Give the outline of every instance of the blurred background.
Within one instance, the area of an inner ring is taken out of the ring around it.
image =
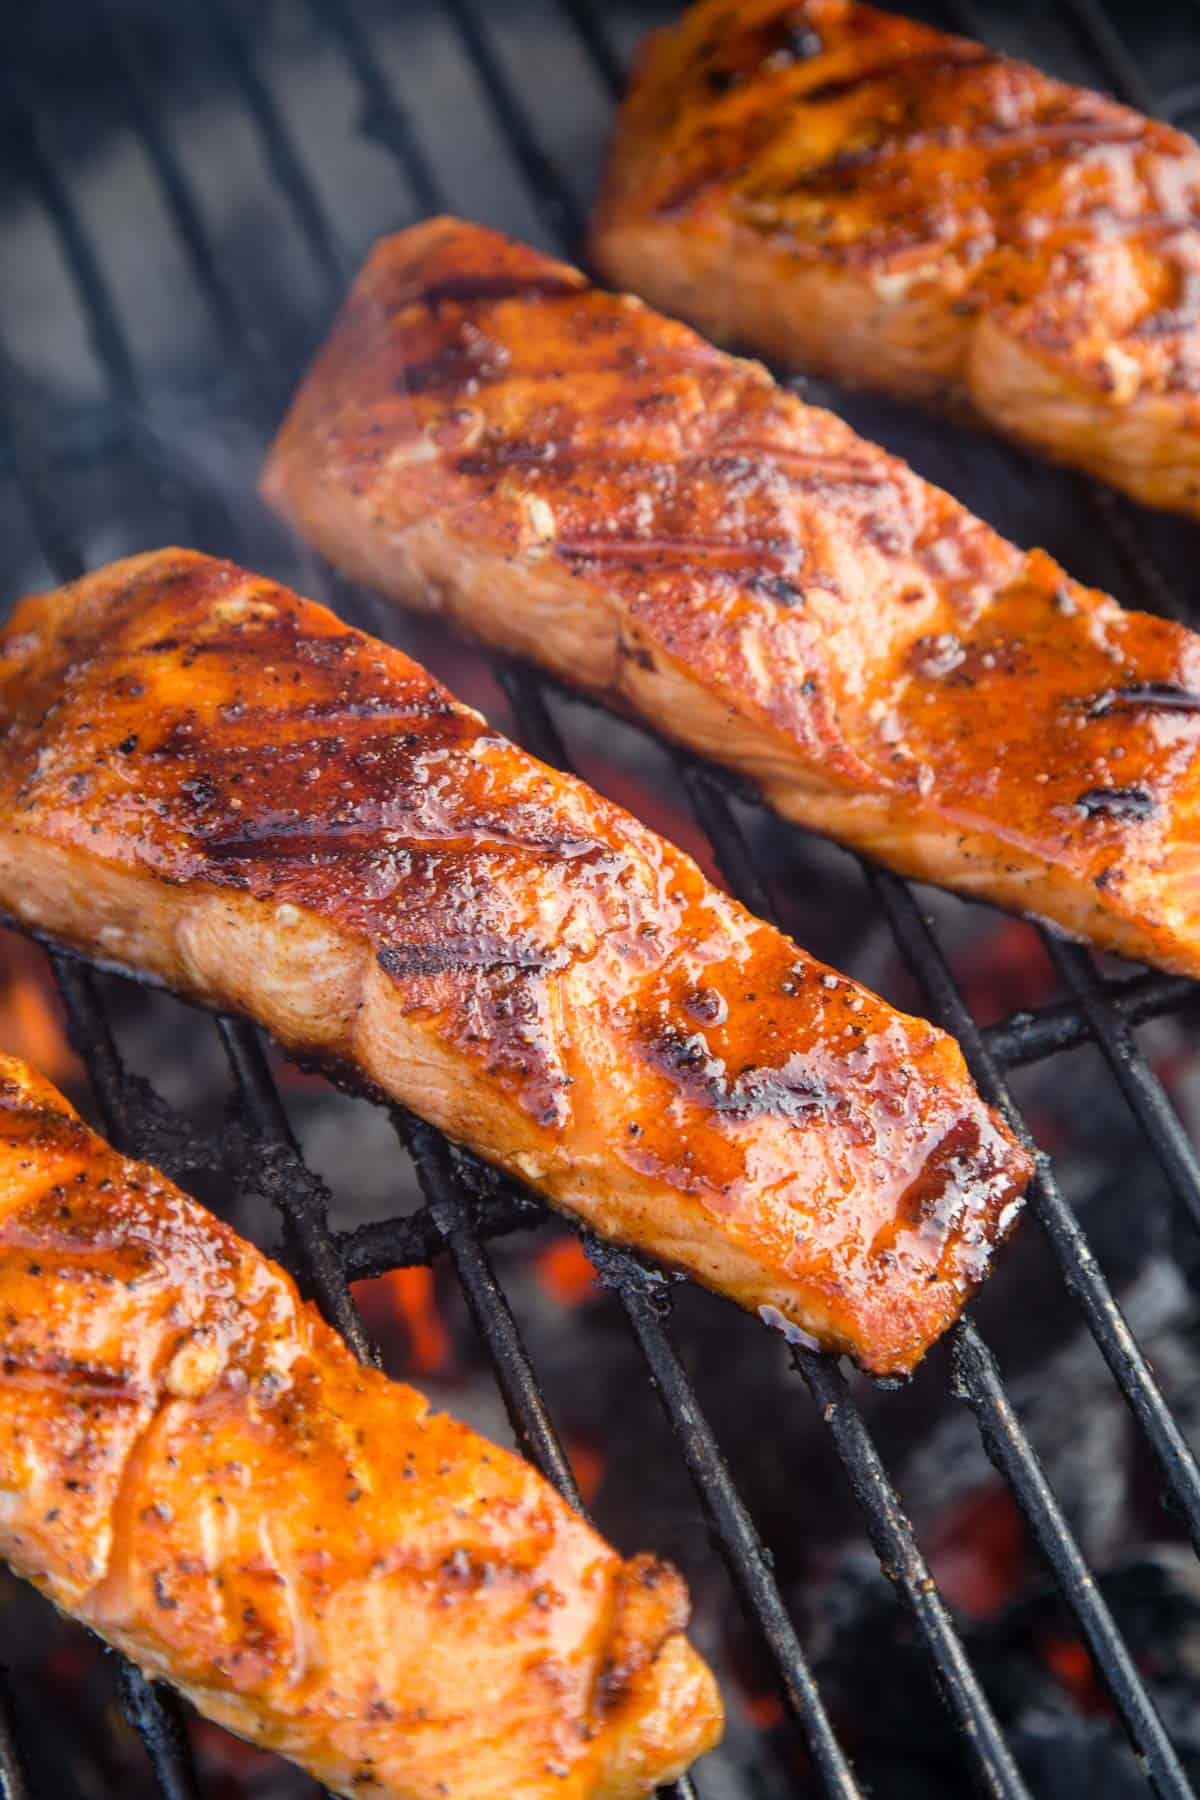
[[[261,567],[400,643],[499,725],[514,728],[506,694],[476,651],[331,582],[266,516],[255,498],[256,471],[291,390],[372,239],[435,210],[455,210],[565,255],[576,252],[612,125],[615,94],[639,37],[676,9],[596,0],[276,1],[43,0],[0,24],[0,524],[4,601],[111,558],[174,540]],[[729,1306],[683,1288],[673,1303],[673,1336],[758,1528],[856,1767],[878,1796],[959,1797],[969,1781],[908,1617],[869,1546],[830,1438],[779,1341]],[[721,1671],[731,1715],[728,1742],[701,1771],[706,1800],[821,1792],[756,1635],[747,1625],[620,1310],[569,1230],[544,1222],[494,1244],[494,1256],[585,1498],[621,1549],[651,1548],[679,1562],[696,1593],[698,1642]],[[970,1414],[954,1396],[944,1348],[902,1393],[853,1387],[1032,1788],[1038,1795],[1122,1796],[1146,1791],[1078,1630],[1054,1596],[1020,1510],[986,1458]],[[1179,1522],[1161,1506],[1157,1471],[1032,1219],[1027,1220],[975,1310],[1062,1503],[1192,1773],[1200,1775],[1200,1579]],[[1200,1241],[1175,1189],[1093,1044],[1014,1070],[1013,1086],[1186,1431],[1200,1430]],[[1197,622],[1198,528],[1151,517],[991,441],[885,404],[810,384],[805,388],[1023,544],[1043,544],[1082,579]],[[39,1796],[155,1793],[137,1737],[119,1713],[112,1661],[10,1579],[0,1578],[0,1659],[9,1669],[19,1735]],[[152,1082],[169,1111],[146,1101],[164,1160],[219,1211],[269,1247],[279,1239],[275,1210],[244,1162],[226,1066],[212,1023],[164,997],[106,978],[102,994],[129,1069]],[[918,9],[1072,80],[1117,91],[1189,130],[1200,121],[1200,5],[1058,3]],[[911,1009],[926,1003],[854,859],[735,804],[777,915],[802,944]],[[440,1262],[357,1284],[357,1299],[391,1369],[498,1439],[512,1439],[491,1370],[450,1270]],[[385,1115],[276,1060],[287,1109],[341,1231],[418,1207],[419,1186]],[[1031,925],[925,892],[920,899],[978,1020],[995,1026],[1063,999],[1063,979]],[[638,731],[556,696],[551,708],[579,771],[722,875],[671,756]],[[32,1059],[96,1116],[43,952],[0,933],[0,1046]],[[1147,1065],[1194,1143],[1200,1132],[1200,1008],[1189,998],[1138,1032]],[[310,1782],[200,1723],[192,1727],[205,1796],[300,1796]]]

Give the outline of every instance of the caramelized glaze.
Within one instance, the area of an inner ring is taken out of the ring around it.
[[[602,797],[517,750],[407,658],[273,583],[188,551],[138,557],[21,604],[0,644],[0,904],[30,926],[220,1006],[245,1010],[289,1045],[352,1070],[610,1237],[642,1247],[755,1309],[766,1306],[878,1374],[904,1373],[956,1314],[1016,1211],[1029,1160],[975,1094],[954,1041],[827,969],[709,885],[692,862]]]
[[[330,560],[406,604],[444,611],[481,637],[527,656],[756,781],[777,809],[913,875],[1027,911],[1109,950],[1200,976],[1200,637],[1075,584],[1044,552],[1023,553],[896,459],[774,383],[760,366],[732,358],[634,300],[604,294],[568,268],[476,226],[438,219],[382,242],[373,252],[275,443],[263,481],[266,494]]]
[[[703,0],[646,43],[620,122],[591,241],[602,274],[721,339],[850,382],[919,400],[955,403],[1029,447],[1089,471],[1149,503],[1200,517],[1200,147],[1182,132],[970,42],[848,0]]]
[[[149,1167],[123,1159],[87,1129],[60,1094],[13,1058],[0,1059],[0,1553],[59,1606],[185,1692],[209,1718],[304,1765],[323,1785],[364,1800],[634,1800],[677,1774],[720,1735],[721,1711],[711,1675],[684,1638],[688,1597],[675,1570],[646,1556],[623,1562],[528,1465],[429,1407],[420,1394],[356,1363],[282,1271]]]

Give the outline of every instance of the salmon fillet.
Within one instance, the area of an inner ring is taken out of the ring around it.
[[[774,383],[761,366],[733,358],[633,299],[603,294],[572,269],[476,226],[442,218],[377,245],[276,439],[264,474],[263,493],[331,562],[409,606],[444,612],[481,638],[521,654],[756,782],[774,808],[908,874],[1037,915],[1069,934],[1176,972],[1200,976],[1200,637],[1077,585],[1044,552],[1023,553],[890,455]]]
[[[881,1374],[904,1374],[957,1313],[1016,1212],[1030,1161],[975,1093],[954,1040],[827,969],[709,884],[693,863],[613,804],[517,750],[407,658],[274,583],[188,551],[166,550],[117,564],[20,606],[0,643],[0,906],[27,926],[212,1004],[249,1013],[287,1045],[406,1105],[604,1236],[637,1246]]]
[[[1200,147],[1189,137],[1096,93],[1066,85],[970,41],[846,0],[704,0],[646,42],[619,125],[592,234],[592,255],[603,276],[724,340],[830,377],[922,402],[954,402],[1018,443],[1095,475],[1148,504],[1200,517]]]
[[[455,1421],[430,1411],[422,1395],[358,1364],[280,1269],[150,1167],[124,1159],[90,1131],[52,1085],[13,1058],[0,1056],[0,1554],[60,1607],[187,1695],[201,1712],[245,1738],[292,1758],[337,1792],[379,1800],[633,1800],[676,1775],[720,1736],[721,1707],[711,1674],[683,1636],[689,1604],[678,1574],[649,1556],[623,1561],[529,1466]]]

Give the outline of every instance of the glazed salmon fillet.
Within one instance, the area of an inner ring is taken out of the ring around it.
[[[848,0],[704,0],[645,44],[619,124],[592,236],[592,255],[601,274],[710,334],[798,367],[916,401],[955,404],[1015,441],[1109,482],[1147,504],[1200,517],[1200,146],[1184,133],[971,42]]]
[[[956,1315],[1017,1211],[1030,1160],[974,1092],[955,1041],[826,968],[711,886],[688,858],[582,784],[524,755],[407,658],[272,582],[191,552],[170,549],[124,562],[19,605],[0,645],[0,907],[29,928],[214,1005],[250,1014],[288,1046],[405,1105],[605,1237],[637,1246],[881,1375],[905,1374]]]
[[[905,873],[1041,917],[1069,935],[1176,972],[1200,976],[1200,637],[1075,584],[1044,552],[1024,553],[848,426],[637,301],[596,290],[577,271],[478,227],[442,218],[383,241],[374,250],[274,443],[263,493],[332,563],[408,606],[442,612],[485,641],[520,654],[755,782],[775,809]]]
[[[373,1800],[633,1800],[676,1775],[720,1736],[721,1709],[711,1674],[686,1640],[687,1594],[675,1570],[646,1556],[624,1562],[529,1466],[354,1359],[281,1270],[151,1168],[122,1158],[93,1133],[49,1083],[13,1058],[0,1057],[0,1554],[62,1609],[187,1694],[201,1712],[245,1738],[294,1759],[337,1793]]]

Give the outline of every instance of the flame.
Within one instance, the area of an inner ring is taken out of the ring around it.
[[[598,1493],[605,1473],[606,1463],[604,1455],[594,1446],[581,1440],[568,1440],[564,1447],[585,1506],[590,1506]]]
[[[84,1078],[82,1067],[71,1048],[59,1016],[52,977],[42,953],[13,934],[0,933],[0,1049],[23,1059],[59,1085],[79,1084]]]
[[[535,1267],[542,1286],[565,1308],[574,1308],[595,1295],[597,1291],[595,1267],[585,1253],[578,1239],[572,1236],[556,1239],[539,1252],[535,1259]]]
[[[433,1269],[418,1266],[393,1270],[377,1278],[353,1284],[356,1300],[369,1313],[383,1310],[402,1325],[407,1341],[408,1353],[415,1371],[425,1375],[437,1374],[446,1368],[452,1357],[451,1339],[437,1304]]]

